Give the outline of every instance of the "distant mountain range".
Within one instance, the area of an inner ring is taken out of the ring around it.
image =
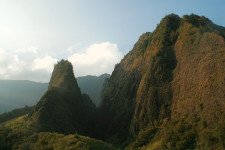
[[[14,109],[22,108],[26,105],[28,106],[32,106],[36,104],[37,102],[42,96],[46,91],[48,86],[48,83],[41,83],[24,80],[0,80],[0,114],[3,113],[8,112]],[[103,84],[106,78],[108,78],[111,76],[108,74],[103,74],[98,77],[96,76],[90,76],[90,75],[77,78],[77,82],[80,88],[82,93],[84,93],[88,94],[95,104],[96,105],[98,105],[100,101],[100,97]]]
[[[101,97],[101,93],[103,84],[105,80],[110,78],[110,75],[108,74],[103,74],[97,77],[98,76],[89,76],[91,75],[81,77],[77,77],[77,81],[78,85],[80,88],[82,93],[84,93],[88,94],[95,104],[97,106],[99,106],[100,101]]]
[[[48,84],[46,83],[41,83],[23,80],[0,80],[0,113],[2,113],[10,111],[14,109],[21,108],[25,106],[25,105],[32,106],[36,104],[37,102],[46,91],[48,86]]]

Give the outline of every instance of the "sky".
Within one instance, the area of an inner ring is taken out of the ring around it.
[[[218,25],[225,26],[225,1],[223,0],[138,0],[0,0],[0,79],[25,80],[30,80],[38,82],[49,82],[49,80],[55,64],[62,59],[67,59],[73,63],[75,76],[96,75],[107,73],[111,74],[116,64],[130,51],[140,35],[146,32],[152,32],[160,22],[162,18],[171,13],[175,13],[181,17],[186,14],[190,15],[193,13],[201,16],[205,16]]]

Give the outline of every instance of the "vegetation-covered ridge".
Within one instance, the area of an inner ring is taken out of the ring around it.
[[[181,19],[178,15],[171,14],[162,19],[154,32],[143,34],[133,48],[115,68],[104,90],[100,110],[102,115],[103,133],[105,139],[113,143],[123,143],[125,145],[134,139],[136,139],[129,147],[129,149],[146,148],[145,145],[149,148],[174,149],[195,149],[204,149],[207,147],[210,149],[220,149],[224,148],[224,128],[225,124],[220,122],[225,119],[225,98],[224,94],[225,88],[225,41],[224,43],[225,28],[214,24],[208,19],[202,16],[192,15],[184,15]],[[172,128],[176,126],[182,130],[177,131]],[[206,133],[208,137],[208,141],[203,137]]]

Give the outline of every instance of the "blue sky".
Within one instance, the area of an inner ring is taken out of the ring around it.
[[[0,0],[0,16],[1,20],[0,25],[0,79],[25,79],[44,82],[49,80],[54,63],[63,58],[71,60],[74,65],[74,71],[76,76],[81,76],[89,74],[94,75],[99,75],[106,72],[111,73],[115,64],[119,62],[124,55],[130,51],[141,34],[146,32],[153,31],[164,16],[171,13],[177,14],[181,17],[185,14],[189,14],[194,13],[201,16],[204,15],[218,25],[225,26],[225,0],[138,0],[52,0]]]

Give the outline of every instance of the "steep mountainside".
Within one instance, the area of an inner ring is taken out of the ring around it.
[[[78,85],[79,86],[82,93],[85,93],[89,95],[92,100],[95,104],[97,106],[99,105],[101,97],[101,93],[103,84],[105,80],[106,79],[110,78],[110,75],[108,74],[103,74],[97,77],[98,76],[89,76],[91,75],[81,77],[77,77],[77,81]]]
[[[148,142],[150,147],[157,144],[159,148],[175,148],[179,149],[186,148],[203,148],[210,145],[213,148],[220,148],[224,143],[223,137],[225,124],[220,122],[225,119],[225,96],[224,94],[225,88],[224,84],[225,80],[225,28],[215,25],[207,18],[194,15],[180,17],[176,15],[171,14],[162,19],[162,20],[153,33],[146,33],[141,36],[133,48],[115,68],[104,90],[102,102],[100,108],[101,117],[104,138],[114,143],[129,142],[129,139],[137,136],[136,140],[130,145],[130,149],[145,146]],[[170,127],[177,125],[182,131],[173,131]],[[210,139],[203,139],[207,135]],[[162,136],[167,134],[167,138]]]
[[[62,60],[55,65],[49,85],[47,92],[43,96],[40,100],[35,107],[34,112],[30,113],[28,118],[32,120],[36,127],[40,131],[53,131],[63,133],[73,133],[77,132],[83,135],[91,135],[88,133],[93,132],[94,125],[89,127],[89,125],[94,123],[95,106],[87,95],[82,95],[78,86],[75,78],[73,72],[72,64],[70,62]]]
[[[47,83],[39,83],[30,81],[10,80],[0,80],[0,114],[6,112],[10,111],[17,108],[21,108],[25,106],[26,105],[31,106],[35,105],[47,89],[48,85]]]

